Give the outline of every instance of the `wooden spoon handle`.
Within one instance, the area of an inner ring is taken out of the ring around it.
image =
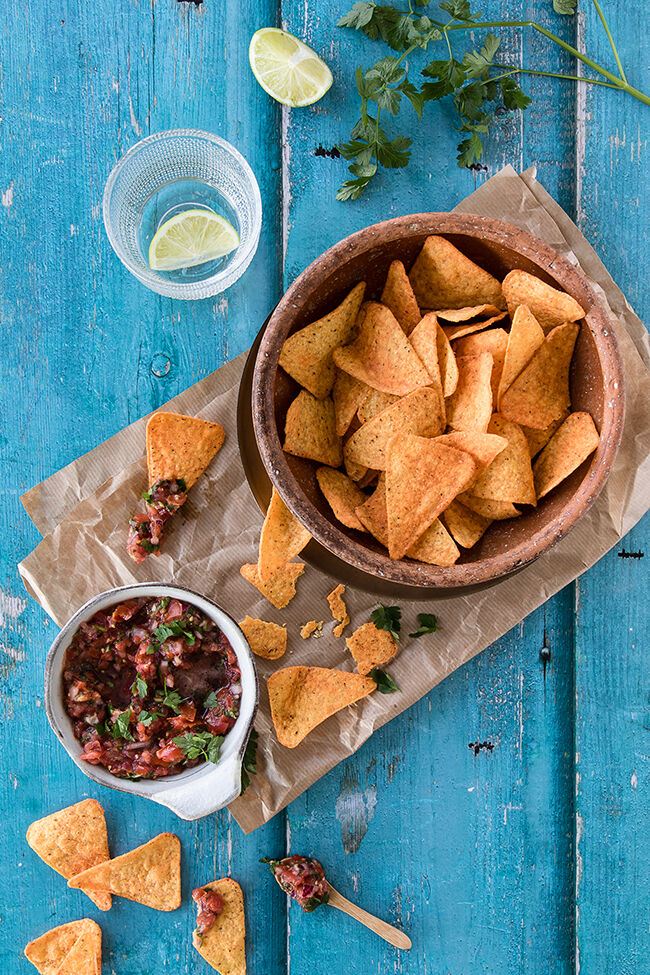
[[[329,905],[342,911],[361,923],[392,945],[401,949],[411,949],[411,941],[405,933],[367,912],[345,898],[328,883],[329,889]]]

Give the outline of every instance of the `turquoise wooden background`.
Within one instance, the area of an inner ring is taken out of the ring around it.
[[[246,349],[283,289],[320,251],[353,230],[396,214],[449,208],[504,164],[537,165],[539,178],[583,230],[641,315],[648,314],[649,113],[640,104],[606,89],[583,91],[536,78],[527,85],[536,97],[525,117],[506,117],[488,152],[486,175],[456,169],[450,107],[429,106],[408,171],[378,181],[372,194],[352,205],[334,202],[344,162],[314,154],[346,136],[356,111],[352,71],[371,43],[332,27],[351,0],[205,0],[201,6],[169,0],[4,0],[0,40],[1,439],[4,475],[0,544],[3,573],[0,609],[2,822],[0,964],[3,975],[32,971],[21,955],[24,944],[50,926],[84,915],[99,918],[104,932],[104,971],[120,975],[205,972],[207,968],[190,946],[192,885],[229,873],[242,882],[247,900],[249,971],[255,975],[329,975],[333,972],[445,975],[579,972],[592,975],[648,972],[648,848],[647,599],[649,558],[623,558],[647,545],[647,521],[588,573],[395,721],[264,828],[246,838],[225,811],[192,826],[141,800],[98,789],[76,770],[49,732],[42,704],[42,664],[55,627],[25,595],[14,567],[40,540],[18,501],[27,488]],[[128,275],[110,249],[100,217],[103,185],[115,160],[143,134],[178,126],[210,129],[239,146],[257,174],[265,207],[260,250],[245,277],[223,297],[199,303],[179,303],[153,295]],[[114,853],[121,853],[163,829],[176,831],[184,844],[183,908],[168,916],[117,898],[106,916],[41,863],[24,842],[30,821],[88,794],[105,805]],[[332,66],[336,83],[323,101],[309,109],[284,112],[260,90],[249,71],[246,46],[255,28],[282,23],[311,42]],[[306,916],[288,904],[257,858],[287,849],[321,856],[337,886],[363,906],[404,926],[414,940],[412,953],[398,953],[335,911]],[[591,4],[582,0],[579,20],[555,16],[550,0],[484,0],[484,16],[533,16],[607,65],[613,59]],[[604,3],[632,83],[647,87],[650,44],[636,5]],[[571,65],[540,37],[513,32],[506,47],[511,58],[567,71]]]

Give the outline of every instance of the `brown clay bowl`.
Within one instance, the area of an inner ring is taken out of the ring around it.
[[[253,372],[252,391],[253,426],[261,458],[271,481],[291,511],[325,549],[355,568],[383,580],[418,588],[451,589],[490,583],[532,562],[567,534],[595,501],[607,478],[615,458],[623,430],[625,403],[622,366],[608,315],[581,271],[542,241],[512,225],[480,216],[442,213],[422,213],[382,222],[349,236],[325,252],[297,278],[276,307],[261,338]],[[286,410],[300,388],[278,365],[279,352],[286,337],[331,310],[359,280],[367,281],[366,298],[379,296],[390,261],[400,258],[408,269],[429,234],[442,234],[472,259],[501,280],[513,268],[526,270],[575,297],[586,311],[574,353],[570,380],[573,409],[590,412],[601,435],[596,453],[533,509],[525,508],[520,518],[493,524],[473,550],[464,551],[459,562],[449,567],[430,566],[409,559],[391,560],[383,548],[369,536],[338,524],[318,487],[315,475],[317,463],[283,454],[282,445]]]

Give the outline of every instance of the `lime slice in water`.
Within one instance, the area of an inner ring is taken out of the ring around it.
[[[331,71],[322,59],[308,46],[288,32],[275,28],[264,28],[257,31],[250,40],[249,59],[254,76],[264,90],[282,104],[292,107],[307,106],[319,100],[329,89],[333,80]]]
[[[240,242],[239,235],[233,226],[224,218],[209,210],[189,209],[176,215],[163,223],[154,235],[149,248],[149,266],[154,270],[168,271],[191,267],[225,256],[237,248]]]

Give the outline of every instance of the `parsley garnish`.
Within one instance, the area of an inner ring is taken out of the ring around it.
[[[132,712],[130,708],[117,715],[108,729],[113,738],[121,738],[126,740],[133,741],[134,739],[129,729]]]
[[[376,682],[378,691],[383,694],[389,694],[401,690],[388,673],[379,668],[373,668],[370,672],[370,677]]]
[[[147,553],[151,554],[159,549],[159,545],[151,543],[149,540],[143,538],[139,540],[140,547]]]
[[[376,628],[388,631],[396,641],[399,641],[399,637],[401,626],[401,608],[393,606],[391,607],[386,607],[381,603],[378,609],[372,612],[371,618]]]
[[[241,794],[245,791],[250,783],[250,776],[257,773],[256,765],[257,761],[257,744],[259,736],[254,728],[251,732],[245,751],[242,764],[241,775]]]
[[[188,759],[191,760],[201,757],[210,762],[216,764],[218,760],[221,746],[224,740],[224,736],[213,735],[208,732],[202,732],[194,733],[186,732],[185,734],[172,738],[173,742],[177,745]]]
[[[138,674],[134,682],[131,687],[131,694],[136,694],[137,693],[140,698],[143,699],[145,698],[148,692],[148,686],[146,681]]]
[[[217,696],[214,690],[208,694],[203,703],[204,708],[209,709],[217,707],[219,703]]]
[[[176,714],[180,714],[180,706],[182,702],[182,698],[178,692],[171,690],[170,691],[166,686],[163,692],[157,692],[156,697],[157,700],[161,701],[162,705],[168,707]]]
[[[167,623],[162,624],[154,629],[153,633],[157,640],[161,643],[165,642],[169,638],[173,636],[179,636],[184,638],[189,647],[195,643],[196,638],[193,632],[187,629],[185,624],[179,620],[174,620]]]
[[[415,632],[408,634],[412,638],[418,638],[424,635],[435,632],[437,629],[437,619],[435,614],[430,614],[422,613],[417,616],[419,627]]]
[[[145,727],[149,727],[154,721],[162,716],[159,712],[153,711],[148,711],[143,709],[138,715],[137,718],[138,722],[141,722]]]

